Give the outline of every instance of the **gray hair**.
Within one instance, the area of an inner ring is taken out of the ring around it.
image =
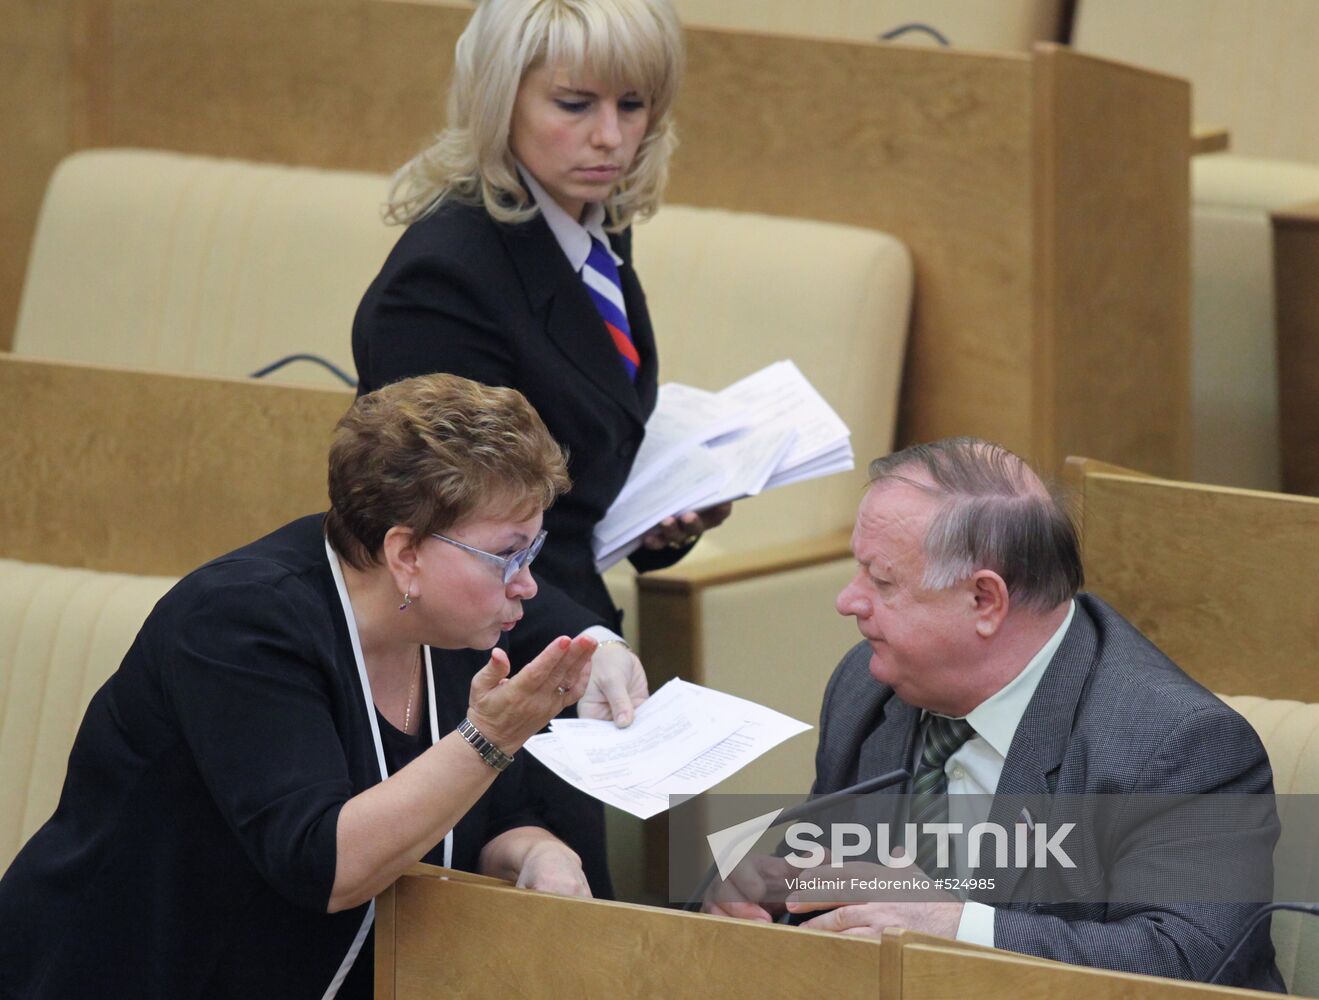
[[[923,585],[930,589],[944,589],[970,577],[980,569],[991,569],[1002,577],[1014,602],[1037,611],[1051,610],[1074,596],[1084,583],[1077,531],[1060,498],[1041,481],[1021,458],[1003,447],[975,438],[961,437],[912,446],[871,462],[869,469],[871,485],[894,481],[904,483],[939,500],[939,506],[928,526],[923,544],[926,563]],[[925,473],[925,479],[902,474],[914,471]]]

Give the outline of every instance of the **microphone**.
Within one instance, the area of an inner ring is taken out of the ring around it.
[[[1277,911],[1290,911],[1306,913],[1312,915],[1319,915],[1319,905],[1289,902],[1276,902],[1263,906],[1252,915],[1245,928],[1235,941],[1230,949],[1205,982],[1212,985],[1219,979],[1251,934],[1264,918]]]
[[[899,769],[866,780],[849,787],[807,801],[783,811],[765,830],[820,813],[836,803],[852,796],[865,794],[895,785],[910,778],[910,772],[905,769]],[[692,895],[682,908],[686,911],[695,912],[700,910],[702,900],[717,874],[717,862],[712,862]]]

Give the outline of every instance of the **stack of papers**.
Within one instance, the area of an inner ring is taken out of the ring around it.
[[[670,795],[690,796],[704,792],[784,740],[813,728],[809,725],[749,701],[674,678],[638,708],[632,726],[620,730],[609,720],[555,719],[548,733],[535,735],[524,745],[535,757],[570,784],[591,796],[643,819],[667,810]]]
[[[715,393],[676,383],[663,384],[627,483],[594,531],[596,566],[602,572],[635,550],[645,532],[664,518],[748,496],[787,484],[854,468],[849,428],[790,360],[777,362]]]

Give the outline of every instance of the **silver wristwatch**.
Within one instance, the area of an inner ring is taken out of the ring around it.
[[[485,763],[498,771],[503,771],[513,762],[513,756],[504,752],[484,736],[468,719],[464,718],[457,728],[459,735],[470,745],[475,749]]]

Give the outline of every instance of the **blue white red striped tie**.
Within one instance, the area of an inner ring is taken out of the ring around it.
[[[639,355],[631,338],[618,269],[606,247],[596,238],[592,236],[590,252],[581,272],[583,281],[609,333],[630,381],[635,383],[640,362]]]

